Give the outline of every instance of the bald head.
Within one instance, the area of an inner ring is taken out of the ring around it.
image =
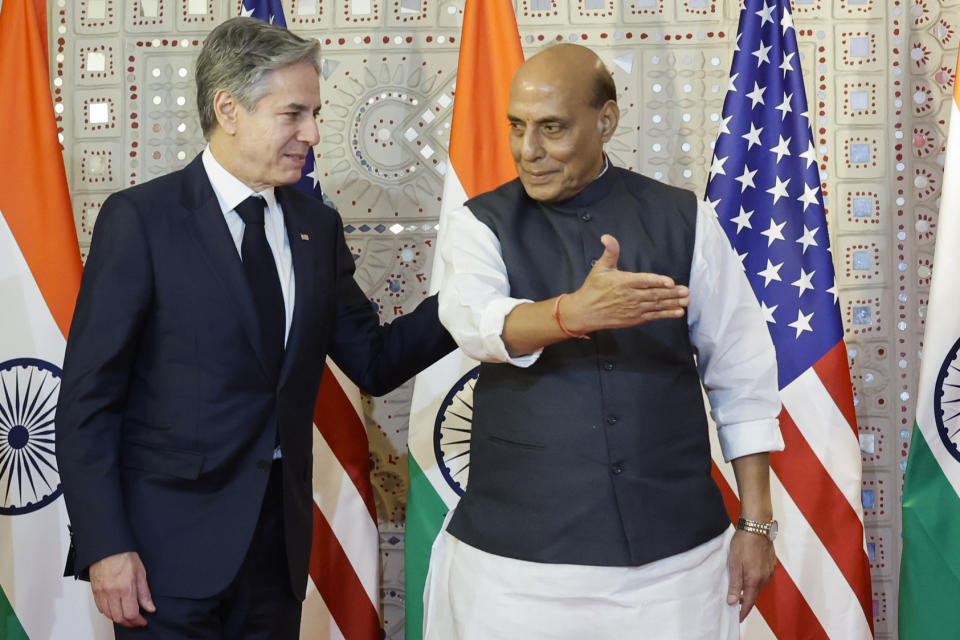
[[[539,202],[558,202],[572,198],[597,177],[603,168],[603,146],[615,132],[619,119],[613,81],[599,57],[590,49],[574,44],[560,44],[551,47],[530,58],[518,68],[511,85],[508,118],[511,126],[510,145],[520,179],[528,195]]]
[[[521,65],[515,74],[513,82],[548,81],[555,84],[569,83],[576,87],[576,93],[595,108],[599,109],[609,100],[616,102],[616,88],[613,78],[597,54],[587,47],[569,43],[562,43],[551,46],[533,56]]]

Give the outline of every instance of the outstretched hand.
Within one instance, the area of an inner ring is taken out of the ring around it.
[[[600,237],[605,249],[601,257],[597,260],[581,287],[567,297],[561,310],[565,323],[573,332],[584,333],[602,329],[631,327],[655,320],[681,317],[689,303],[689,290],[686,286],[676,285],[670,277],[651,273],[637,273],[618,270],[620,247],[616,237],[606,234]]]

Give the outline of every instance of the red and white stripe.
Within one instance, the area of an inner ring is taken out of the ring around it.
[[[863,515],[861,503],[861,459],[844,345],[840,342],[811,368],[781,390],[782,409],[780,421],[786,449],[771,454],[771,486],[774,508],[782,531],[775,543],[779,564],[772,583],[760,594],[756,614],[749,615],[743,631],[743,638],[811,639],[828,638],[848,640],[872,639],[872,608],[868,563],[863,542]],[[732,467],[724,463],[713,435],[714,474],[732,518],[740,516]]]
[[[310,582],[303,612],[301,638],[313,640],[376,640],[382,636],[379,615],[379,538],[375,506],[371,482],[368,445],[359,402],[360,392],[331,362],[327,364],[317,401],[314,416],[314,503],[313,543],[310,562]]]

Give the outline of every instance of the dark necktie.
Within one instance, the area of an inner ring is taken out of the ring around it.
[[[274,257],[266,238],[264,224],[264,199],[259,196],[250,196],[234,208],[245,223],[245,227],[241,244],[241,256],[247,280],[251,290],[259,324],[262,343],[264,350],[268,371],[274,378],[278,377],[283,354],[286,322],[284,300]]]

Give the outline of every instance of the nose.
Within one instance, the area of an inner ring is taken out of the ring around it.
[[[315,117],[308,117],[300,128],[298,139],[301,141],[306,143],[310,146],[314,146],[319,143],[319,131],[317,121]]]
[[[543,154],[543,148],[540,133],[537,127],[527,127],[524,131],[521,143],[521,156],[523,160],[530,161],[535,161],[541,158]]]

